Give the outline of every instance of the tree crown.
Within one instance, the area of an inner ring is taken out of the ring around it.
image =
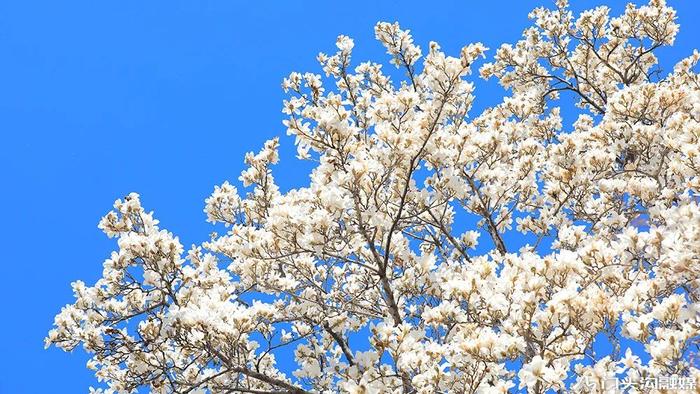
[[[661,0],[653,0],[646,6],[629,5],[621,16],[611,17],[606,6],[573,15],[563,0],[552,9],[538,8],[531,13],[533,24],[515,45],[503,44],[479,70],[482,78],[496,78],[508,92],[502,102],[471,118],[468,114],[475,96],[469,73],[488,48],[479,43],[464,46],[458,57],[447,56],[434,41],[424,51],[398,23],[377,23],[374,33],[405,78],[396,82],[373,61],[351,66],[353,39],[339,35],[336,53],[317,56],[325,75],[292,72],[283,82],[287,133],[295,138],[299,158],[316,162],[308,185],[284,193],[276,186],[271,167],[278,162],[278,139],[267,141],[260,152],[246,154],[241,193],[231,182],[216,186],[204,209],[209,221],[226,225],[226,232],[187,250],[142,207],[137,193],[117,201],[98,226],[119,246],[104,263],[103,277],[93,286],[74,282],[75,303],[62,308],[45,342],[69,351],[81,345],[93,356],[88,365],[107,386],[104,393],[128,393],[145,386],[158,393],[456,392],[500,393],[519,388],[538,393],[554,390],[591,391],[590,383],[604,388],[606,379],[677,375],[696,378],[700,373],[691,356],[697,353],[700,256],[700,85],[694,68],[700,56],[696,51],[666,75],[657,68],[656,49],[672,44],[678,31],[674,11]],[[290,374],[277,368],[279,357],[293,358],[298,367]],[[559,104],[578,116],[572,127],[564,127]],[[529,243],[517,249],[509,242],[517,232]],[[602,352],[593,346],[603,334],[611,344]],[[574,98],[576,110],[563,97]]]

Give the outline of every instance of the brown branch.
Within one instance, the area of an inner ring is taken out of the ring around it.
[[[343,353],[348,360],[350,366],[356,365],[355,364],[354,358],[350,349],[349,348],[347,343],[339,334],[332,330],[332,327],[326,322],[324,322],[323,325],[324,330],[329,333],[336,342],[340,347]]]
[[[246,376],[274,386],[286,389],[288,394],[310,394],[312,393],[280,379],[274,378],[242,366],[234,366],[228,357],[225,356],[215,349],[209,346],[209,350],[220,359],[223,363],[227,365],[229,371],[235,373],[239,373]]]

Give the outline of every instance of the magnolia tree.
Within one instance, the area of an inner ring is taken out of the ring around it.
[[[335,54],[317,56],[325,75],[292,73],[282,84],[291,97],[284,102],[287,132],[295,137],[299,158],[315,162],[308,185],[282,193],[276,184],[270,167],[278,162],[278,140],[268,141],[259,153],[246,155],[241,190],[227,182],[215,188],[204,208],[209,221],[225,223],[225,233],[187,250],[142,207],[137,193],[117,201],[98,226],[119,245],[104,263],[103,277],[93,286],[74,282],[75,303],[62,308],[45,342],[69,351],[81,345],[92,357],[87,365],[106,386],[91,393],[129,393],[141,388],[156,393],[472,393],[602,391],[608,379],[620,378],[639,385],[646,379],[676,375],[691,382],[700,376],[694,356],[698,353],[700,289],[700,80],[693,68],[700,58],[697,52],[663,73],[657,65],[656,49],[673,44],[678,28],[675,11],[658,0],[643,6],[628,5],[622,14],[612,18],[606,6],[573,15],[565,1],[531,12],[533,23],[515,45],[502,45],[478,71],[482,78],[496,78],[508,93],[499,104],[468,117],[475,95],[469,74],[473,62],[488,50],[480,43],[465,46],[457,58],[446,55],[435,42],[423,51],[398,24],[378,23],[374,33],[399,71],[391,78],[378,63],[351,64],[353,39],[339,35]],[[567,108],[575,122],[564,127],[558,104]]]

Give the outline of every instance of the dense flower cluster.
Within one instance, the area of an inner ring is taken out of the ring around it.
[[[635,380],[670,375],[700,378],[696,357],[700,332],[700,80],[694,69],[700,57],[697,51],[665,75],[657,66],[656,49],[672,44],[678,30],[674,11],[659,0],[642,7],[628,6],[620,17],[611,17],[606,6],[573,15],[565,1],[532,11],[533,25],[515,45],[502,45],[479,71],[483,78],[496,77],[509,93],[501,103],[469,118],[475,87],[468,80],[473,63],[488,50],[479,43],[465,46],[457,58],[446,55],[435,42],[424,51],[399,24],[378,23],[376,37],[406,78],[398,82],[377,63],[352,64],[353,39],[340,35],[335,53],[317,56],[325,75],[292,73],[282,84],[290,96],[284,103],[286,133],[295,137],[299,158],[317,161],[307,186],[282,193],[276,185],[270,167],[278,162],[278,140],[268,141],[259,153],[246,155],[247,168],[239,177],[245,194],[226,181],[205,201],[208,221],[225,223],[227,232],[185,252],[179,241],[143,209],[136,193],[117,202],[98,227],[118,241],[118,248],[104,264],[103,276],[92,288],[79,281],[73,284],[76,302],[62,309],[46,342],[69,351],[80,345],[93,356],[88,365],[107,386],[90,392],[129,393],[146,386],[154,393],[437,393],[503,393],[517,390],[591,392],[589,384],[619,378]],[[573,97],[577,103],[575,124],[565,129],[558,106]],[[532,241],[521,249],[508,245],[517,233]],[[279,369],[293,358],[296,368],[291,374]]]

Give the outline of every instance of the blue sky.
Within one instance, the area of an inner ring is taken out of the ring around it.
[[[203,201],[217,183],[238,178],[245,152],[258,149],[267,138],[284,134],[280,82],[291,71],[320,71],[314,58],[319,51],[332,52],[336,36],[341,33],[355,38],[355,60],[385,59],[383,48],[373,39],[373,26],[378,20],[397,21],[411,29],[422,48],[433,39],[455,56],[464,44],[480,40],[493,50],[503,42],[515,42],[527,24],[527,12],[538,5],[553,2],[439,1],[268,2],[198,1],[0,1],[0,186],[2,271],[0,328],[0,393],[83,393],[95,380],[85,366],[86,356],[80,350],[69,356],[56,349],[43,350],[43,339],[60,307],[72,301],[69,283],[78,278],[92,284],[101,274],[101,264],[115,245],[96,228],[98,219],[110,209],[112,201],[134,190],[140,193],[147,208],[155,211],[163,226],[179,235],[186,246],[206,239],[212,229],[202,213]],[[665,70],[691,52],[699,36],[700,3],[669,1],[678,9],[681,31],[675,47],[660,52]],[[282,162],[276,174],[283,189],[306,183],[309,166],[294,159],[293,140],[282,137]],[[502,93],[495,83],[477,83],[477,108],[496,102]],[[576,8],[598,5],[600,1],[577,1]],[[612,5],[619,11],[624,3],[616,0]]]

